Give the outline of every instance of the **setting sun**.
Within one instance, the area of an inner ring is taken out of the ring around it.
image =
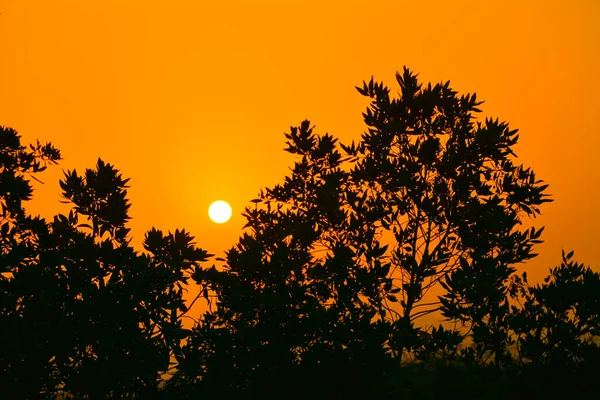
[[[219,200],[212,203],[209,208],[208,213],[211,220],[216,223],[221,224],[227,222],[230,218],[232,214],[232,210],[230,205],[226,201]]]

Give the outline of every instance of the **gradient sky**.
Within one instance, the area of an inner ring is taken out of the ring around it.
[[[598,151],[600,147],[600,2],[596,0],[549,1],[303,1],[245,1],[55,0],[49,1],[3,0],[0,4],[0,124],[17,129],[26,142],[50,141],[61,150],[64,161],[44,174],[28,210],[49,217],[67,209],[59,203],[61,169],[93,167],[98,157],[117,166],[130,181],[132,232],[137,245],[151,226],[166,230],[185,228],[195,235],[200,246],[220,255],[235,242],[245,221],[239,214],[260,189],[282,181],[294,159],[284,151],[284,131],[308,118],[320,133],[328,132],[346,142],[359,138],[365,128],[361,116],[368,102],[353,87],[373,75],[396,91],[394,73],[405,65],[419,73],[424,82],[448,80],[459,93],[474,92],[485,102],[481,116],[499,117],[520,130],[519,158],[549,184],[555,203],[545,204],[535,226],[546,225],[545,243],[537,248],[541,255],[528,265],[530,276],[540,277],[560,261],[560,249],[575,250],[577,259],[600,271],[596,237],[600,228]],[[218,198],[231,203],[235,214],[228,224],[218,225],[208,220],[207,207]]]

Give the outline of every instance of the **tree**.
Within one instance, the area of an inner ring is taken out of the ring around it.
[[[403,74],[396,75],[401,91],[400,99],[390,99],[388,88],[372,81],[357,90],[373,100],[363,116],[369,129],[358,146],[347,148],[349,154],[356,157],[357,162],[351,174],[359,196],[366,197],[366,209],[384,208],[373,221],[381,226],[381,230],[391,231],[395,240],[390,256],[393,267],[399,271],[402,311],[395,322],[396,336],[393,345],[400,354],[414,339],[413,321],[417,318],[440,309],[446,317],[462,320],[476,330],[481,329],[483,320],[494,319],[497,313],[494,307],[504,307],[494,295],[499,282],[504,282],[515,269],[513,265],[533,257],[532,246],[539,241],[540,230],[519,230],[523,217],[538,215],[538,205],[548,201],[543,182],[536,179],[533,171],[515,163],[514,146],[518,139],[517,131],[509,129],[508,124],[491,119],[474,123],[474,113],[480,112],[475,94],[458,96],[448,83],[424,87],[418,82],[417,76],[405,68]],[[427,291],[439,283],[448,291],[441,299],[441,304],[423,305],[422,300]]]
[[[573,261],[573,251],[567,254],[563,251],[561,265],[550,270],[550,275],[545,278],[543,283],[532,286],[528,285],[526,272],[521,277],[515,276],[511,285],[511,295],[518,305],[513,306],[508,326],[516,333],[518,354],[521,359],[535,364],[558,365],[575,370],[583,365],[600,362],[598,350],[598,339],[600,339],[600,302],[598,295],[600,288],[600,275],[582,264]]]
[[[283,183],[263,190],[245,211],[246,229],[218,267],[202,265],[212,256],[198,247],[186,231],[165,234],[153,228],[145,235],[143,254],[129,246],[127,183],[117,169],[99,159],[95,169],[67,171],[60,183],[64,199],[73,205],[68,215],[57,215],[52,222],[28,215],[21,204],[33,194],[28,178],[60,159],[60,154],[51,144],[23,147],[15,130],[0,129],[0,384],[10,398],[65,395],[90,398],[143,397],[189,398],[201,395],[225,398],[387,397],[391,395],[436,398],[447,392],[467,388],[466,398],[501,398],[525,393],[528,397],[561,393],[560,379],[577,379],[578,389],[590,384],[600,361],[598,292],[600,275],[573,261],[569,252],[542,285],[530,286],[525,275],[517,275],[515,265],[535,256],[533,246],[540,242],[542,229],[521,227],[526,217],[535,217],[548,198],[545,184],[529,169],[516,163],[517,132],[497,120],[476,121],[479,104],[474,95],[458,96],[447,83],[423,86],[407,68],[397,76],[401,97],[391,99],[388,88],[372,79],[356,89],[372,101],[363,115],[368,128],[358,143],[342,144],[329,134],[317,135],[307,120],[286,134],[287,151],[299,157]],[[190,281],[198,286],[209,307],[189,330],[181,322],[189,316],[184,294]],[[448,321],[461,323],[467,332],[441,326],[430,329],[415,322],[422,316],[439,311]],[[432,302],[426,294],[437,285],[444,291]],[[402,365],[408,354],[422,362]],[[551,385],[546,382],[550,371],[558,371]]]
[[[458,96],[447,83],[423,87],[406,67],[397,77],[402,97],[392,100],[388,88],[372,79],[357,90],[372,101],[363,116],[368,129],[358,143],[340,144],[330,134],[316,135],[307,120],[286,134],[287,151],[300,157],[284,183],[264,190],[245,212],[248,230],[228,253],[223,269],[204,271],[204,282],[216,293],[216,311],[206,315],[197,332],[205,346],[200,356],[196,348],[187,350],[208,361],[202,376],[204,385],[217,375],[231,383],[256,381],[258,375],[274,378],[282,371],[325,368],[330,371],[351,365],[353,370],[376,371],[383,371],[392,357],[399,361],[405,351],[423,348],[423,332],[413,326],[416,318],[441,309],[450,319],[461,320],[480,330],[504,308],[495,292],[515,269],[513,265],[533,257],[532,249],[542,230],[518,230],[524,217],[539,214],[538,206],[548,200],[543,182],[536,179],[533,171],[515,163],[514,147],[519,135],[506,124],[490,119],[475,123],[473,114],[479,111],[475,95]],[[423,297],[438,283],[448,291],[440,303],[424,304]],[[456,332],[449,333],[440,327],[433,335],[450,335],[455,344],[462,341]],[[499,344],[493,341],[485,345],[501,357]],[[469,291],[475,281],[480,287]]]
[[[68,215],[57,214],[52,222],[28,215],[21,203],[31,198],[32,188],[28,178],[60,160],[60,153],[50,144],[25,147],[20,144],[20,137],[13,129],[1,127],[0,132],[0,283],[0,385],[5,395],[11,398],[35,398],[63,393],[79,397],[100,398],[146,396],[156,392],[164,374],[168,372],[183,340],[190,333],[182,327],[182,319],[187,310],[183,295],[189,276],[210,254],[195,246],[190,235],[184,231],[166,234],[153,228],[146,235],[143,245],[148,254],[141,254],[130,247],[127,227],[129,203],[126,197],[127,182],[115,168],[99,159],[95,169],[87,169],[82,177],[75,171],[67,171],[60,184],[64,198],[74,206]]]
[[[316,138],[306,121],[288,135],[290,151],[302,155],[302,161],[296,164],[292,177],[286,179],[286,185],[266,192],[245,212],[251,232],[243,234],[236,246],[227,252],[227,264],[224,270],[211,269],[203,272],[198,280],[211,289],[217,300],[216,309],[206,314],[186,348],[185,365],[191,360],[201,360],[205,369],[202,373],[201,390],[229,391],[226,396],[254,393],[258,396],[266,395],[265,391],[285,390],[287,394],[300,396],[312,389],[303,383],[308,379],[323,393],[327,387],[356,394],[370,386],[368,380],[382,371],[389,359],[384,345],[389,335],[385,322],[372,322],[379,311],[384,315],[381,303],[385,285],[391,285],[386,277],[389,266],[379,261],[386,250],[375,241],[363,241],[376,233],[374,228],[358,221],[350,222],[339,207],[345,188],[345,174],[338,168],[342,156],[334,149],[335,141],[331,136]],[[371,271],[362,268],[349,244],[363,242],[362,250],[373,262]],[[181,382],[196,382],[197,366],[181,372]],[[347,381],[343,387],[336,387],[330,383],[339,381]]]

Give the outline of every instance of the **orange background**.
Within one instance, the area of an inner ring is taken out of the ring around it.
[[[98,157],[117,166],[130,181],[131,225],[136,247],[151,226],[168,231],[184,227],[197,237],[198,245],[220,255],[235,242],[245,221],[239,214],[260,189],[282,181],[294,159],[283,150],[285,130],[309,118],[320,133],[328,132],[346,142],[359,138],[364,129],[361,114],[368,102],[353,87],[373,75],[396,90],[394,73],[405,65],[419,73],[424,82],[449,80],[458,92],[475,92],[485,102],[482,116],[500,117],[522,133],[517,153],[549,186],[556,202],[545,205],[536,226],[545,225],[544,244],[537,247],[541,255],[531,263],[530,276],[539,278],[560,261],[560,249],[575,250],[577,259],[600,271],[596,237],[600,224],[598,205],[600,169],[597,158],[600,142],[600,2],[596,0],[560,1],[313,1],[239,1],[59,0],[47,1],[3,0],[0,4],[0,124],[17,129],[26,142],[50,141],[62,151],[63,162],[46,172],[28,209],[47,217],[67,209],[59,203],[61,169],[93,167]],[[232,220],[222,226],[209,221],[206,210],[211,202],[219,199],[228,200],[235,211]]]

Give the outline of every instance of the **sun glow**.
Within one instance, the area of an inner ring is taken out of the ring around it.
[[[230,205],[226,201],[219,200],[212,203],[209,208],[208,213],[211,220],[216,223],[221,224],[227,222],[230,218],[232,214],[232,210]]]

